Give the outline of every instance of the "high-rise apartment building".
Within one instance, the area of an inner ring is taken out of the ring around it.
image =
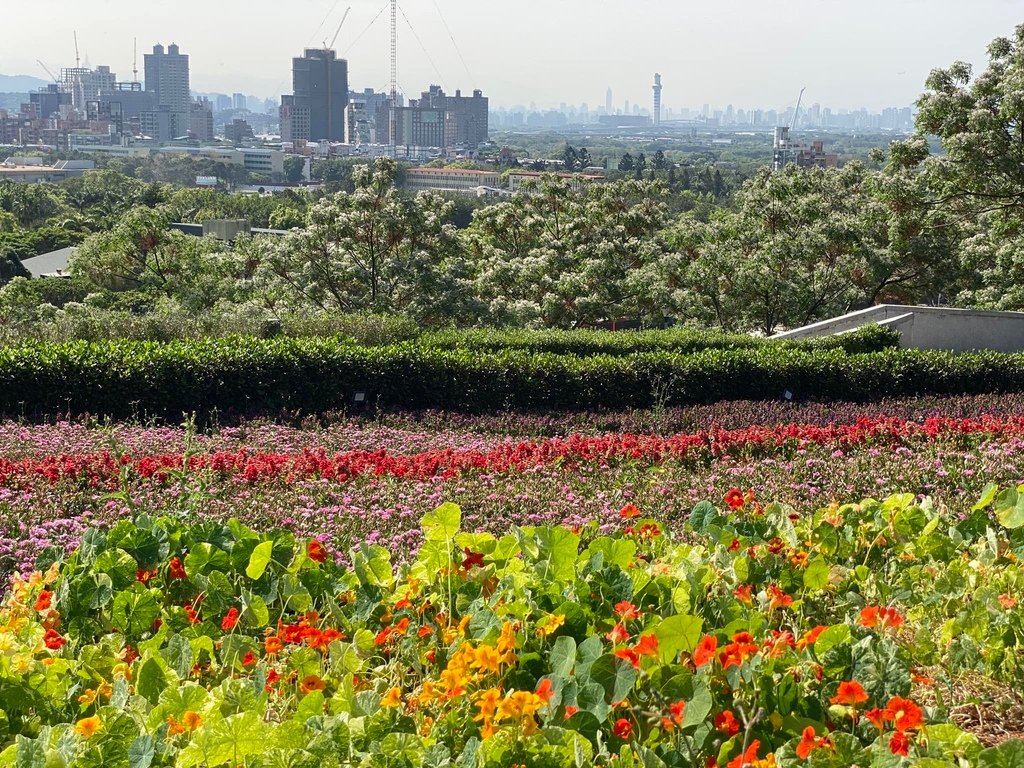
[[[245,95],[241,93],[234,93],[232,96],[232,108],[236,110],[247,110],[247,100]]]
[[[411,100],[409,107],[396,107],[396,135],[391,142],[397,145],[439,147],[451,148],[462,147],[474,149],[489,138],[489,99],[479,90],[474,90],[472,97],[463,96],[458,89],[454,96],[448,96],[438,85],[433,85],[416,100]]]
[[[336,52],[328,49],[305,49],[303,57],[293,59],[293,93],[288,97],[283,97],[280,111],[282,139],[290,141],[299,140],[344,142],[345,136],[345,108],[349,100],[347,60],[336,58]]]
[[[187,134],[191,128],[191,113],[192,105],[189,75],[189,57],[180,53],[179,47],[173,43],[165,50],[161,44],[154,45],[152,54],[144,55],[145,89],[152,94],[156,105],[154,111],[143,116],[143,130],[154,138],[168,140]]]

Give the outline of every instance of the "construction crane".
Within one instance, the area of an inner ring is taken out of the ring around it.
[[[77,37],[77,31],[73,31],[75,47],[76,60],[75,58],[76,64],[76,68],[80,68],[81,64],[80,62],[79,47]]]
[[[802,97],[806,89],[805,87],[800,90],[793,118],[791,122],[791,128],[796,128],[800,109],[802,101]]]
[[[329,45],[324,40],[324,49],[329,50],[333,48],[343,26],[351,10],[351,5],[346,10]]]
[[[59,84],[60,81],[52,72],[42,61],[37,59],[37,62],[46,72],[54,81],[54,82]]]

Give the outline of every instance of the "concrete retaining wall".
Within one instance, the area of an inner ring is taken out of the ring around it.
[[[901,345],[905,347],[958,351],[987,350],[1006,352],[1024,352],[1024,312],[979,311],[962,309],[897,305],[880,305],[779,334],[773,338],[788,339],[814,338],[852,331],[865,325],[874,323],[897,330],[901,336]]]

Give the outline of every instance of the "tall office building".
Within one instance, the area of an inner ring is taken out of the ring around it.
[[[165,51],[162,45],[158,44],[153,47],[153,53],[144,55],[145,89],[152,94],[156,105],[154,111],[143,116],[143,130],[154,138],[168,140],[187,134],[190,129],[192,104],[189,79],[189,57],[180,53],[179,47],[172,43]]]
[[[341,142],[345,141],[345,109],[349,101],[347,60],[336,58],[336,52],[328,49],[306,49],[302,58],[293,58],[293,94],[288,98],[282,97],[281,117],[282,121],[282,138],[286,140],[332,141]]]
[[[605,104],[606,114],[610,115],[614,113],[613,98],[613,93],[611,87],[609,87],[606,92],[606,102]]]
[[[245,95],[241,93],[234,93],[232,96],[232,108],[236,110],[247,110],[247,99]]]

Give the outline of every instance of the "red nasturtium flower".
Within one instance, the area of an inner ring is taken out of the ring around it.
[[[642,615],[634,605],[628,601],[621,601],[614,606],[615,613],[619,616],[622,621],[628,621],[641,619]]]
[[[727,768],[742,768],[753,763],[757,760],[757,754],[760,747],[760,740],[753,740],[747,750],[732,760],[727,764]]]
[[[656,656],[658,652],[659,644],[657,637],[653,634],[648,634],[640,637],[638,642],[634,647],[634,651],[641,656]]]
[[[767,588],[767,592],[769,596],[769,608],[773,609],[781,607],[789,607],[793,602],[793,598],[780,588],[774,584],[770,584]]]
[[[535,692],[537,696],[547,702],[549,702],[555,695],[550,678],[544,678],[539,684]]]
[[[806,761],[813,751],[823,749],[827,750],[835,748],[835,745],[831,739],[826,736],[819,737],[814,731],[814,726],[809,725],[805,728],[803,733],[797,746],[797,757]]]
[[[741,584],[732,592],[737,599],[745,604],[749,605],[753,603],[752,592],[752,585],[748,584]]]
[[[620,518],[627,519],[632,519],[640,516],[641,512],[638,507],[631,503],[629,503],[621,508],[619,514]]]
[[[247,651],[243,658],[242,663],[243,667],[247,667],[254,666],[257,662],[255,654],[251,651]]]
[[[183,564],[180,558],[174,556],[169,563],[169,573],[171,578],[175,580],[182,580],[187,579],[187,574]]]
[[[621,622],[616,624],[615,624],[612,630],[605,635],[606,639],[614,645],[619,645],[626,642],[629,639],[630,635],[625,626]]]
[[[868,606],[861,610],[859,618],[859,623],[863,626],[869,628],[873,628],[880,627],[897,629],[903,625],[904,620],[901,614],[893,608],[888,607]]]
[[[856,681],[840,682],[836,695],[830,698],[830,703],[852,706],[866,702],[869,697],[859,682]]]
[[[889,742],[890,751],[895,755],[901,756],[905,757],[909,755],[910,740],[906,734],[899,731],[893,734]]]
[[[705,635],[699,642],[693,654],[693,660],[696,667],[700,667],[714,660],[718,646],[718,641],[716,637],[709,635]]]
[[[475,567],[484,568],[484,554],[474,552],[468,548],[464,548],[464,558],[461,565],[462,569],[468,571]]]
[[[47,629],[44,635],[44,644],[47,649],[54,650],[58,650],[66,644],[66,639],[53,629]]]
[[[740,732],[740,726],[731,710],[726,710],[714,717],[714,725],[715,729],[725,734],[730,738]]]
[[[746,503],[743,492],[737,488],[733,487],[725,494],[724,501],[727,506],[734,510],[741,509]]]
[[[238,609],[235,607],[231,607],[223,618],[221,624],[222,631],[231,631],[237,624],[239,613]]]
[[[865,712],[863,716],[879,730],[884,730],[886,719],[886,711],[876,707]]]
[[[35,610],[41,613],[50,610],[52,599],[52,592],[44,589],[39,594],[35,603]]]
[[[136,573],[136,580],[141,583],[146,584],[153,578],[158,575],[158,571],[154,569],[138,569]]]
[[[626,718],[619,718],[615,723],[613,727],[613,732],[615,736],[623,740],[627,740],[631,737],[633,730],[632,724]]]
[[[757,644],[753,642],[753,637],[747,632],[738,632],[733,637],[733,641],[724,647],[719,656],[723,669],[727,669],[731,666],[740,666],[751,656],[755,654],[760,650]]]
[[[808,726],[803,730],[801,740],[796,749],[796,755],[802,760],[806,760],[814,749],[817,747],[818,740],[816,736],[816,732],[813,726]]]
[[[309,559],[321,564],[326,561],[328,555],[327,551],[319,541],[315,539],[308,541],[306,552]]]

